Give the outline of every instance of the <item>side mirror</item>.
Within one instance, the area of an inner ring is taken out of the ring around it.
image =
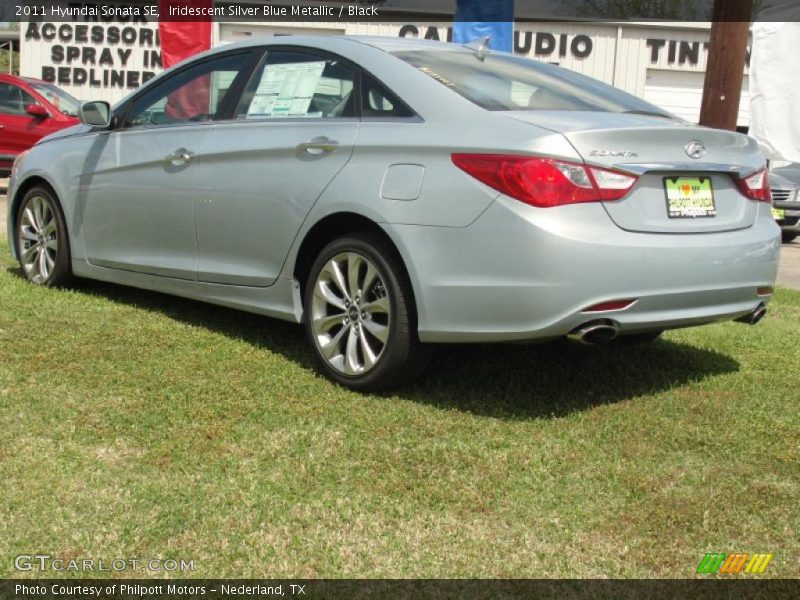
[[[25,106],[25,110],[27,114],[39,118],[46,118],[50,116],[47,110],[41,105],[32,103]]]
[[[79,114],[79,118],[82,123],[94,127],[108,127],[111,120],[111,109],[109,103],[104,101],[95,101],[86,103],[80,107]]]

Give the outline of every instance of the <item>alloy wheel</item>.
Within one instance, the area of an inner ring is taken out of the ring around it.
[[[18,227],[18,237],[20,257],[20,263],[28,279],[35,284],[45,284],[51,276],[56,265],[58,250],[58,231],[55,210],[49,200],[39,195],[34,195],[27,199],[22,209]]]
[[[349,376],[362,375],[375,367],[387,346],[391,319],[391,306],[382,274],[372,262],[360,253],[350,251],[337,254],[325,263],[316,278],[311,304],[311,325],[316,343],[322,355],[329,365],[339,373]]]

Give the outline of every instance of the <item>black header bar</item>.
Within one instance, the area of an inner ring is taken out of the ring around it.
[[[50,22],[93,21],[115,22],[137,20],[151,22],[159,20],[181,21],[250,22],[278,21],[342,23],[351,22],[453,22],[456,0],[246,0],[240,1],[214,0],[210,7],[205,3],[176,2],[173,7],[159,7],[158,0],[130,0],[126,2],[86,0],[3,0],[0,4],[0,21],[46,21]],[[514,17],[516,21],[655,22],[708,22],[713,20],[713,0],[642,2],[620,2],[616,0],[514,0]],[[800,3],[795,0],[734,0],[742,2],[754,2],[754,19],[776,21],[800,21]]]

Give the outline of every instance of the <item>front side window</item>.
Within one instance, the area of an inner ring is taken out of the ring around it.
[[[572,71],[533,60],[498,54],[481,55],[465,51],[417,50],[395,52],[396,56],[477,105],[491,111],[527,111],[544,110],[591,111],[650,114],[671,118],[669,114],[651,104],[604,83]]]
[[[250,53],[239,53],[204,62],[184,70],[157,84],[136,99],[130,111],[126,124],[128,128],[158,125],[172,125],[193,122],[207,122],[220,118],[227,95],[240,72],[244,69],[250,57]]]
[[[48,101],[52,105],[64,115],[77,117],[80,106],[80,102],[76,99],[66,92],[55,86],[47,84],[35,83],[30,83],[31,87]]]
[[[5,83],[0,83],[0,114],[13,115],[27,115],[25,107],[30,104],[37,104],[36,100],[29,94],[17,86]]]
[[[303,52],[287,51],[275,51],[269,53],[262,67],[257,70],[244,95],[236,115],[238,119],[321,118],[355,117],[354,70],[340,61]]]

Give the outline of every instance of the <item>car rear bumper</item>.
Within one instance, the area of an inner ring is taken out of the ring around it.
[[[597,318],[614,319],[623,333],[682,327],[733,319],[749,313],[768,298],[757,295],[757,288],[775,285],[780,247],[780,233],[765,203],[752,227],[736,231],[707,234],[659,234],[626,232],[613,224],[600,204],[571,205],[553,209],[537,209],[501,196],[470,226],[463,228],[438,228],[401,225],[385,226],[407,260],[418,307],[420,340],[427,342],[468,342],[546,339],[563,336],[582,324]],[[626,310],[589,314],[583,310],[598,303],[622,299],[636,299]]]
[[[774,202],[774,208],[781,209],[785,211],[783,219],[777,220],[778,224],[783,231],[800,233],[800,205],[796,202]]]
[[[800,217],[794,216],[796,217],[787,217],[784,219],[777,221],[777,225],[778,224],[782,231],[789,233],[800,233]]]

